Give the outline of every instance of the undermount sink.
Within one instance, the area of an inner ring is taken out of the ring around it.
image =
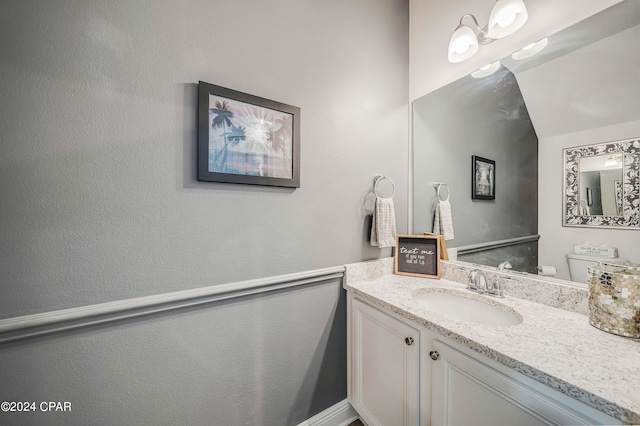
[[[497,326],[509,326],[521,324],[524,320],[517,312],[509,307],[494,301],[485,296],[482,296],[471,293],[467,294],[460,291],[439,289],[435,291],[432,289],[424,289],[421,291],[414,292],[413,297],[420,305],[428,310],[460,320],[484,325]],[[484,301],[485,298],[489,300]]]

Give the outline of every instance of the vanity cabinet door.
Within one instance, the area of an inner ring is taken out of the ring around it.
[[[349,400],[364,421],[370,426],[378,425],[383,426],[418,425],[419,417],[419,331],[412,327],[358,300],[351,298],[351,338],[350,359],[351,381]]]
[[[529,378],[514,372],[506,375],[482,362],[482,356],[471,357],[435,339],[432,345],[434,353],[432,361],[432,397],[431,426],[452,425],[479,425],[504,426],[611,424],[621,424],[617,420],[596,411],[592,408],[574,400],[565,405],[554,397],[554,390],[540,391],[540,385],[532,382]],[[566,396],[557,396],[562,398],[566,401]],[[533,387],[527,386],[528,381]]]

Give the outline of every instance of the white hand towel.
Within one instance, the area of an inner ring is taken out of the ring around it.
[[[377,197],[376,199],[372,223],[370,244],[379,248],[396,246],[396,226],[394,204],[392,198],[383,198]]]
[[[449,240],[454,239],[454,234],[452,218],[451,207],[449,201],[440,201],[436,207],[435,215],[433,233],[443,235],[445,240]]]

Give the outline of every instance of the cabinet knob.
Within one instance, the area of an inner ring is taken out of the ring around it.
[[[414,339],[411,337],[406,337],[405,339],[405,343],[410,346],[414,343]]]
[[[436,351],[431,351],[429,354],[431,359],[434,360],[438,360],[439,358],[439,353]]]

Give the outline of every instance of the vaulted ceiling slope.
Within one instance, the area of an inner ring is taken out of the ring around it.
[[[599,128],[638,120],[640,116],[640,81],[637,76],[640,65],[640,24],[592,43],[545,63],[523,71],[513,70],[526,103],[528,111],[539,138],[543,138]],[[636,2],[638,13],[636,22],[640,22],[640,2]]]

